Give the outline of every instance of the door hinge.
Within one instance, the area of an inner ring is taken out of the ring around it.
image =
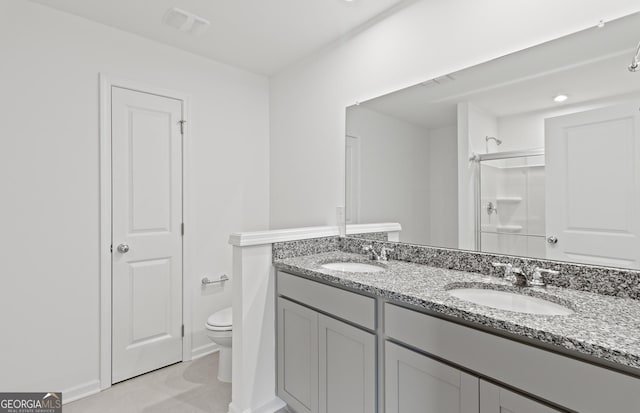
[[[184,223],[181,223],[181,235],[184,236],[185,231],[185,227]]]
[[[183,324],[181,327],[181,335],[184,339],[184,336],[185,328]]]
[[[183,134],[184,134],[184,125],[186,122],[186,120],[181,120],[179,121],[180,127],[180,133]]]
[[[110,253],[114,252],[113,251],[113,245],[110,245]]]

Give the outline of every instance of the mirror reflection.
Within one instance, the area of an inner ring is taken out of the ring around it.
[[[640,37],[640,12],[627,17],[473,67],[430,80],[347,108],[346,141],[346,224],[397,222],[401,225],[400,242],[628,268],[640,268],[640,72],[636,72],[637,48]]]

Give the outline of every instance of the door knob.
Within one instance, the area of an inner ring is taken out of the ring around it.
[[[548,243],[552,245],[557,244],[558,240],[557,237],[553,236],[550,236],[546,239]]]
[[[124,243],[122,243],[117,246],[117,251],[121,253],[126,253],[128,252],[130,248],[128,244]]]

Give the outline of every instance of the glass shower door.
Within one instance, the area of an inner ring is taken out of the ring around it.
[[[480,250],[486,252],[544,258],[545,254],[545,186],[544,155],[534,155],[481,161],[479,178],[480,186],[479,212],[480,222]]]

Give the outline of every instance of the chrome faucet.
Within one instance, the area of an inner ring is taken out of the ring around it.
[[[380,260],[380,257],[373,247],[372,245],[366,245],[362,247],[362,251],[366,253],[369,253],[372,260]]]
[[[388,261],[388,253],[394,251],[394,249],[383,247],[381,248],[380,253],[377,253],[372,245],[366,245],[362,247],[362,251],[369,253],[372,260],[380,261],[384,261],[384,262]]]
[[[525,273],[519,268],[515,268],[509,263],[491,263],[495,267],[505,267],[505,273],[504,278],[515,286],[523,287],[536,286],[544,287],[546,284],[541,275],[544,273],[554,275],[560,274],[558,271],[546,269],[539,267],[534,268],[531,281],[530,282]]]
[[[495,263],[495,262],[491,264],[495,267],[504,267],[504,280],[511,282],[515,286],[528,286],[528,281],[522,269],[516,267],[514,268],[512,264],[508,263]]]
[[[389,257],[388,258],[388,253],[392,252],[395,250],[392,248],[382,247],[381,249],[380,256],[380,260],[383,261],[388,261]]]

